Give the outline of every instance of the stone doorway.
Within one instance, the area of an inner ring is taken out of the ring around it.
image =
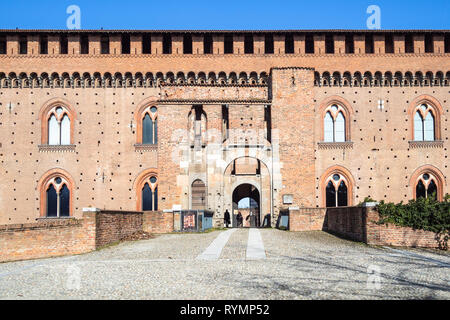
[[[261,214],[260,210],[261,198],[259,190],[251,184],[243,183],[236,187],[233,192],[232,199],[232,211],[231,215],[232,219],[232,227],[259,227],[261,224]],[[240,212],[242,219],[237,219]]]

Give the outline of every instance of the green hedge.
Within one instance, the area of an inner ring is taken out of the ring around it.
[[[418,229],[435,232],[437,234],[450,234],[450,195],[447,194],[442,202],[437,201],[432,198],[420,198],[416,200],[412,200],[405,204],[401,203],[397,204],[380,202],[377,206],[377,211],[379,212],[381,224],[388,223],[392,223],[396,225],[410,227],[414,229]]]

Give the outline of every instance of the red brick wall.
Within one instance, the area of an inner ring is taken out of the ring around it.
[[[437,248],[442,244],[442,238],[437,238],[435,233],[422,230],[415,230],[411,228],[398,226],[392,224],[380,225],[376,223],[379,219],[378,213],[374,208],[352,207],[345,207],[343,208],[331,208],[327,209],[326,219],[325,223],[326,227],[326,231],[356,241],[360,241],[372,245],[383,245],[407,247],[414,247]]]
[[[101,211],[96,213],[96,248],[102,247],[111,243],[119,241],[128,236],[143,230],[143,212],[121,211]]]
[[[161,234],[159,233],[168,233],[174,231],[174,215],[172,212],[150,211],[145,211],[143,214],[143,230],[146,232]]]
[[[326,210],[325,208],[301,208],[297,210],[291,210],[289,216],[289,231],[314,231],[323,230],[324,222],[325,218]]]
[[[366,226],[367,232],[367,243],[374,245],[385,245],[407,247],[439,248],[442,243],[442,237],[437,237],[435,233],[433,232],[421,230],[414,230],[408,227],[402,227],[391,224],[385,225],[380,225],[376,224],[379,218],[377,212],[373,210],[368,210],[367,215],[367,222]]]
[[[339,208],[327,208],[325,230],[331,233],[336,234],[345,238],[350,239],[356,241],[366,242],[365,225],[366,218],[365,217],[365,212],[366,208],[360,207],[343,207]]]
[[[8,225],[4,225],[0,226],[0,262],[57,256],[83,253],[91,251],[95,249],[95,220],[94,215],[90,214],[85,216],[82,220],[73,219],[55,220],[42,220],[35,223]]]
[[[143,231],[143,212],[113,211],[93,211],[91,212],[83,212],[83,219],[41,219],[34,223],[20,224],[0,225],[0,262],[40,258],[46,257],[68,255],[89,252],[106,245],[120,240],[127,236],[139,231]]]

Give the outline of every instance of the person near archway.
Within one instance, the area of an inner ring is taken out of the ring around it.
[[[236,216],[237,223],[237,227],[239,227],[237,228],[242,227],[243,219],[241,212],[239,211],[237,217]]]
[[[226,228],[228,228],[230,223],[230,214],[228,210],[229,209],[227,209],[224,214],[224,224]]]

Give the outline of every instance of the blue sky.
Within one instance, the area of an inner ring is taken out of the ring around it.
[[[78,5],[81,10],[81,29],[253,29],[366,29],[367,15],[366,10],[369,5],[378,5],[381,9],[381,29],[450,29],[450,0],[373,0],[369,1],[363,0],[318,0],[314,1],[296,0],[283,1],[249,0],[192,0],[188,1],[168,0],[141,0],[137,1],[131,0],[59,0],[55,1],[45,0],[36,1],[26,0],[2,0],[0,4],[0,29],[66,29],[66,8],[70,5]]]

